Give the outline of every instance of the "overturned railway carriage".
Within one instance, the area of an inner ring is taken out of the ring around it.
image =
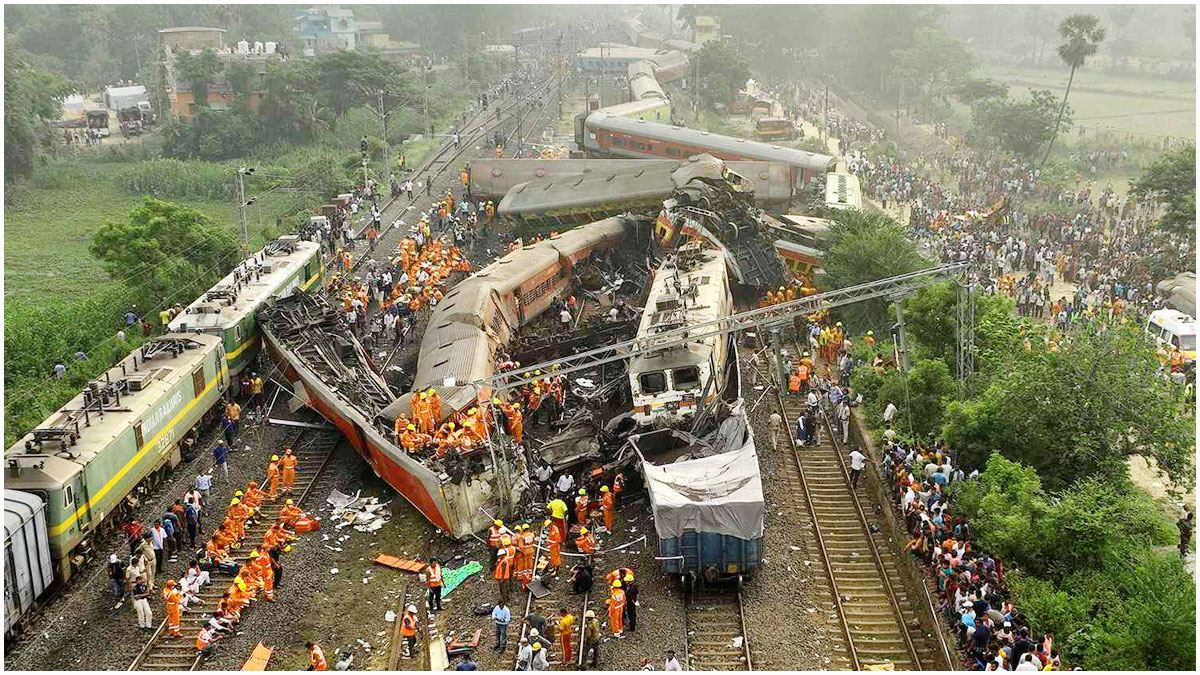
[[[470,191],[473,196],[489,199],[500,199],[519,184],[534,182],[539,183],[585,180],[601,178],[645,170],[652,172],[670,170],[680,165],[680,160],[669,159],[587,159],[565,160],[521,159],[473,159],[470,175]],[[756,202],[765,208],[783,210],[793,197],[789,166],[778,162],[734,161],[724,163],[731,170],[753,181]]]
[[[325,271],[320,252],[320,245],[289,234],[271,242],[253,256],[243,261],[229,274],[184,309],[169,325],[171,332],[194,332],[219,336],[223,340],[230,377],[235,377],[254,361],[260,345],[257,323],[257,312],[275,300],[287,297],[297,290],[306,290],[318,284]]]
[[[365,353],[336,314],[332,316],[313,299],[297,297],[264,312],[263,332],[269,353],[292,384],[297,397],[335,424],[376,472],[434,524],[455,537],[465,537],[486,527],[491,520],[485,513],[498,513],[519,499],[525,488],[524,475],[516,470],[516,459],[505,454],[504,448],[478,448],[469,456],[454,454],[442,459],[408,453],[397,444],[391,427],[399,414],[411,415],[410,393],[396,398],[384,395],[388,390]],[[610,217],[510,253],[455,286],[432,312],[420,349],[413,391],[438,390],[444,418],[491,396],[490,390],[469,385],[494,373],[496,347],[507,343],[519,327],[545,311],[554,299],[573,288],[575,268],[589,256],[614,248],[625,236],[624,220]],[[371,381],[374,395],[361,396],[351,391],[363,379]],[[333,342],[334,351],[322,346]]]
[[[39,599],[54,583],[54,565],[49,548],[45,500],[34,494],[16,490],[4,489],[4,553],[5,637],[18,632],[28,614],[36,605]]]
[[[216,336],[172,333],[147,341],[5,452],[5,488],[34,494],[46,504],[47,541],[58,580],[70,578],[73,568],[87,559],[93,537],[117,527],[125,511],[124,498],[144,480],[157,478],[181,461],[180,441],[221,398],[228,385],[228,373],[222,339]]]
[[[793,185],[808,184],[837,165],[835,157],[682,127],[630,119],[612,115],[600,109],[577,121],[576,139],[581,148],[593,156],[663,158],[681,158],[697,154],[707,153],[724,160],[783,162],[789,166]]]

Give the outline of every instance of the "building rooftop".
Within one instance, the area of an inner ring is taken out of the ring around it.
[[[158,29],[158,33],[170,33],[193,32],[214,32],[227,33],[226,29],[209,27],[177,27],[173,28]]]

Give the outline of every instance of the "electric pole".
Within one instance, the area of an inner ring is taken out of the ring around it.
[[[239,167],[236,172],[236,177],[238,190],[239,208],[239,212],[242,229],[243,239],[242,245],[243,253],[243,258],[248,257],[249,253],[249,245],[248,228],[246,207],[255,200],[246,201],[244,186],[244,179],[245,175],[254,173],[254,168]]]
[[[384,106],[384,91],[379,89],[378,96],[382,139],[383,143],[382,156],[381,183],[387,178],[388,170],[388,160],[390,156],[390,148],[387,137],[386,116],[386,112]]]
[[[428,74],[429,66],[423,58],[422,65],[423,104],[424,132],[431,137],[428,108]]]

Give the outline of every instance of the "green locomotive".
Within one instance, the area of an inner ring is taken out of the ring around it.
[[[229,375],[222,338],[207,335],[170,333],[147,341],[5,452],[5,488],[36,494],[46,503],[47,536],[57,579],[62,582],[89,557],[92,539],[119,526],[126,507],[125,497],[144,481],[155,481],[181,461],[180,442],[219,401],[228,389]]]

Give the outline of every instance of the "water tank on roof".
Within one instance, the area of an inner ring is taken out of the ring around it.
[[[242,40],[237,43],[236,53],[241,54],[248,54],[250,49],[250,44],[247,40]]]

